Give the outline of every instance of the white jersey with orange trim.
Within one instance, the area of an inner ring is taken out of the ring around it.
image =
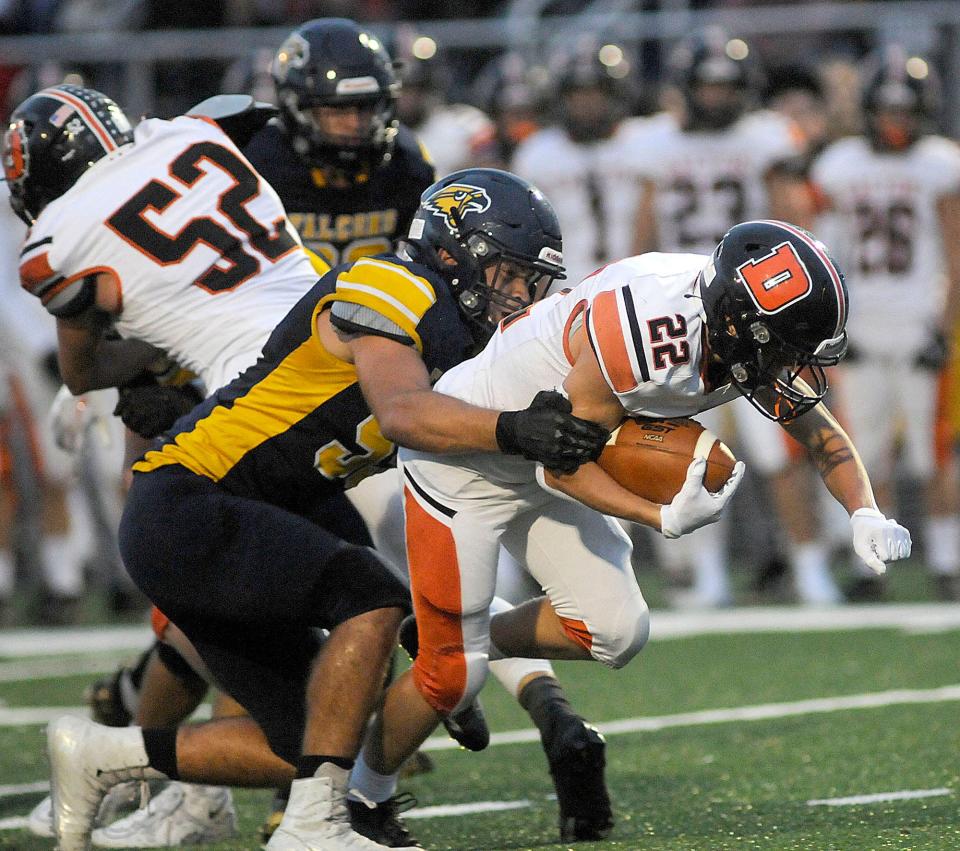
[[[659,135],[665,125],[665,116],[623,120],[609,138],[587,143],[574,142],[562,127],[548,127],[534,133],[518,146],[511,164],[511,170],[533,183],[547,196],[556,211],[564,238],[564,258],[569,281],[578,282],[604,264],[629,255],[633,248],[633,226],[640,195],[639,166],[635,152]]]
[[[496,128],[493,122],[484,112],[470,105],[457,103],[443,106],[430,113],[422,125],[415,129],[415,133],[433,164],[438,179],[460,169],[488,164],[492,158],[495,142]]]
[[[55,315],[70,315],[90,303],[97,273],[108,273],[118,283],[120,304],[114,327],[123,337],[141,339],[164,350],[183,367],[199,375],[210,390],[223,385],[256,360],[270,332],[317,278],[275,191],[258,175],[229,138],[212,122],[186,116],[169,120],[149,119],[137,126],[134,143],[117,148],[85,172],[69,191],[46,206],[29,232],[20,259],[21,283]]]
[[[710,253],[729,228],[742,221],[767,218],[769,214],[767,189],[764,180],[771,167],[800,155],[803,146],[794,125],[782,115],[767,111],[756,111],[743,116],[727,129],[714,131],[686,131],[672,118],[664,118],[657,127],[657,132],[638,138],[634,153],[641,175],[654,184],[657,245],[661,251]]]
[[[831,203],[824,231],[831,234],[830,244],[845,275],[854,305],[848,328],[853,345],[877,353],[895,347],[908,356],[925,343],[942,310],[946,288],[944,253],[937,204],[940,197],[960,191],[960,146],[940,136],[926,136],[903,152],[877,152],[865,137],[844,138],[827,148],[814,163],[812,177]]]
[[[505,320],[480,355],[448,371],[436,385],[436,390],[480,406],[500,410],[524,409],[541,389],[560,389],[572,366],[568,340],[584,322],[607,383],[630,415],[657,417],[691,416],[740,396],[731,385],[708,392],[702,376],[704,316],[697,288],[697,275],[711,259],[703,255],[648,253],[610,264],[566,293],[558,293]],[[512,456],[487,453],[457,456],[454,462],[481,471],[485,477],[505,483],[530,481],[534,468],[531,462]]]

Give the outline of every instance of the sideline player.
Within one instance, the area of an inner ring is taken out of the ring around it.
[[[936,582],[937,595],[946,600],[960,600],[960,527],[955,466],[951,447],[936,434],[939,384],[949,356],[949,344],[960,310],[960,153],[955,142],[932,132],[939,110],[939,87],[933,68],[920,56],[910,57],[902,47],[890,46],[865,66],[862,95],[866,133],[832,143],[813,164],[813,178],[830,207],[823,227],[833,226],[831,242],[845,266],[858,308],[850,324],[851,352],[843,364],[839,395],[866,467],[877,487],[878,501],[887,511],[894,501],[891,467],[897,424],[903,429],[905,470],[925,488],[924,557]],[[874,599],[882,594],[882,580],[862,569],[850,589],[852,597]]]
[[[394,441],[455,451],[516,452],[569,471],[601,450],[607,430],[563,413],[567,406],[559,394],[539,398],[522,411],[501,412],[475,407],[431,391],[430,374],[461,362],[464,351],[489,335],[491,322],[537,298],[561,270],[559,226],[547,201],[527,183],[504,172],[470,169],[426,193],[417,221],[434,218],[462,236],[451,243],[417,239],[409,259],[387,254],[336,268],[322,278],[271,335],[260,361],[181,420],[160,447],[138,463],[121,530],[124,558],[135,581],[187,634],[217,681],[251,713],[252,719],[226,719],[172,731],[109,728],[62,718],[49,731],[59,835],[82,848],[101,795],[113,783],[142,774],[213,782],[282,783],[298,768],[285,816],[268,844],[269,849],[385,847],[351,831],[344,801],[347,779],[398,625],[398,584],[369,546],[363,523],[342,496],[346,480],[392,455]],[[316,662],[314,625],[333,629]]]
[[[848,296],[840,273],[819,242],[806,232],[782,222],[758,221],[734,226],[711,255],[647,254],[611,264],[566,294],[557,294],[506,320],[481,354],[444,375],[437,388],[471,404],[509,406],[561,384],[577,413],[613,429],[627,415],[686,417],[744,396],[765,417],[778,421],[808,448],[826,485],[850,513],[854,547],[877,572],[910,553],[910,533],[877,511],[869,481],[852,444],[820,401],[827,389],[824,368],[843,357]],[[645,524],[673,539],[716,520],[742,478],[744,465],[739,461],[729,482],[715,495],[703,488],[704,460],[691,462],[683,488],[668,506],[648,502],[623,489],[595,463],[584,464],[573,475],[557,475],[533,463],[514,458],[401,449],[411,584],[419,634],[419,654],[413,667],[388,689],[383,708],[364,747],[364,760],[378,772],[390,773],[431,733],[441,717],[471,699],[484,681],[489,656],[503,654],[594,660],[616,669],[626,664],[642,647],[648,636],[648,612],[631,566],[629,539],[606,514]],[[520,554],[546,595],[490,618],[500,542]],[[797,377],[806,368],[814,388]]]
[[[784,116],[753,108],[759,93],[759,67],[747,44],[715,28],[681,42],[670,57],[673,83],[683,97],[679,116],[657,125],[656,132],[639,137],[636,158],[645,183],[636,224],[635,253],[653,251],[709,253],[726,231],[739,221],[771,217],[810,226],[810,189],[794,165],[802,150],[798,132]],[[791,459],[786,436],[760,417],[742,400],[721,413],[732,418],[737,438],[731,444],[768,483],[780,523],[789,541],[787,556],[798,599],[813,606],[837,604],[842,597],[829,571],[829,551],[818,539],[818,523],[796,480],[805,472],[801,461]],[[696,606],[725,606],[733,602],[721,525],[698,532],[687,541],[658,548],[668,562],[680,552],[688,552],[694,573],[694,587],[683,601]],[[705,415],[703,423],[719,434],[725,433],[719,412]]]

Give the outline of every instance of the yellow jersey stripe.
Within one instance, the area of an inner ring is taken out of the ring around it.
[[[434,289],[428,280],[422,277],[414,275],[405,269],[395,264],[390,263],[372,258],[363,258],[358,260],[355,266],[372,267],[383,269],[402,276],[422,292],[427,298],[432,306],[436,302],[436,294]]]
[[[419,279],[397,266],[383,262],[370,262],[364,258],[358,261],[351,267],[338,275],[337,282],[338,291],[346,287],[362,287],[366,293],[378,292],[389,303],[401,312],[408,311],[415,325],[436,301],[436,296],[431,286],[423,279]]]
[[[229,407],[217,406],[191,429],[176,436],[175,442],[149,452],[132,468],[137,472],[146,472],[171,464],[179,464],[199,475],[218,481],[226,476],[246,454],[272,438],[285,432],[324,403],[356,382],[357,378],[354,366],[335,358],[312,337],[295,349],[276,367]]]
[[[422,353],[423,349],[422,339],[417,329],[416,323],[411,323],[408,317],[395,309],[381,299],[375,299],[364,293],[358,291],[352,292],[343,291],[327,295],[318,304],[314,314],[314,335],[319,339],[316,328],[316,321],[317,315],[334,301],[342,301],[371,308],[397,324],[413,341],[418,351]]]
[[[400,313],[411,323],[416,325],[421,318],[400,301],[382,291],[378,288],[357,283],[338,281],[337,292],[352,291],[366,294],[373,302],[380,301],[384,302]]]

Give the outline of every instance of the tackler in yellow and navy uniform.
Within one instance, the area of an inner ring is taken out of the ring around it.
[[[363,398],[354,366],[331,355],[318,339],[315,320],[321,311],[330,310],[332,323],[343,330],[385,336],[418,348],[430,374],[440,374],[464,359],[473,342],[447,286],[435,271],[388,253],[336,267],[321,278],[272,333],[258,362],[183,418],[134,467],[134,478],[121,525],[121,549],[131,578],[192,641],[222,688],[250,710],[279,755],[294,761],[301,745],[304,683],[318,646],[315,628],[330,628],[365,611],[388,606],[409,607],[408,590],[371,550],[366,526],[342,493],[349,481],[390,461],[395,448],[384,437]]]

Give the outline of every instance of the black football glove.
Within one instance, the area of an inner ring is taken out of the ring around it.
[[[927,342],[916,354],[914,360],[914,366],[921,369],[932,371],[940,371],[945,367],[948,359],[949,345],[945,334],[939,330],[933,332]]]
[[[540,391],[526,410],[502,412],[497,420],[496,437],[500,449],[507,454],[519,454],[530,460],[541,462],[547,469],[567,474],[575,472],[582,463],[598,459],[609,437],[609,431],[597,424],[571,415],[572,406],[568,399],[556,391]]]
[[[182,386],[161,385],[155,382],[147,383],[139,382],[119,389],[119,401],[113,412],[129,429],[142,437],[150,439],[156,437],[169,429],[179,417],[187,413],[203,399],[198,389],[189,383]]]

